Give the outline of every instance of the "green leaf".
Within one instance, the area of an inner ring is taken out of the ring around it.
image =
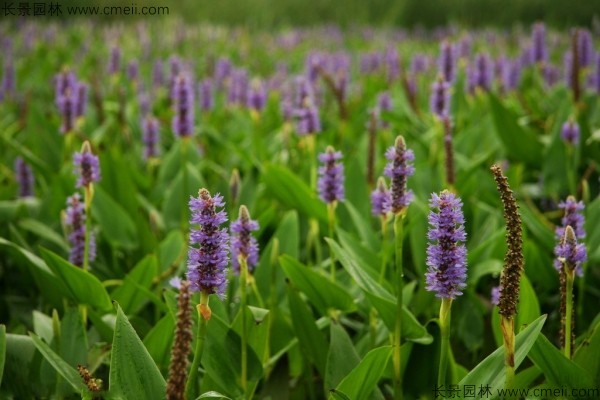
[[[164,379],[149,353],[144,346],[119,305],[116,303],[117,317],[112,347],[110,370],[110,393],[115,396],[120,396],[127,399],[164,399],[166,392],[166,384]]]
[[[66,290],[63,291],[63,295],[81,304],[87,304],[102,311],[109,311],[112,307],[110,298],[101,282],[93,275],[71,264],[51,251],[41,248],[42,256],[47,264],[62,283]]]
[[[325,371],[327,352],[327,343],[324,336],[317,326],[314,318],[309,308],[303,301],[295,290],[288,286],[288,298],[291,316],[296,336],[297,336],[301,347],[305,352],[308,359],[315,365],[321,376],[325,376]]]
[[[492,389],[492,393],[496,393],[496,390],[504,387],[505,381],[504,348],[501,346],[481,362],[463,379],[459,382],[459,386],[488,384]],[[516,336],[515,353],[515,371],[525,358],[537,339],[540,333],[546,319],[546,315],[542,315],[535,321]],[[479,394],[477,398],[482,398]]]
[[[92,214],[95,220],[101,228],[103,236],[112,246],[118,248],[131,249],[137,247],[137,233],[135,224],[125,209],[99,186],[94,188],[95,192],[91,208]]]
[[[368,298],[371,303],[377,310],[388,329],[393,330],[395,325],[396,311],[396,299],[367,273],[367,269],[358,265],[358,259],[351,257],[346,249],[342,249],[335,241],[327,238],[326,240],[329,244],[333,252],[344,268],[352,277]],[[422,344],[428,344],[432,342],[433,338],[408,309],[404,306],[402,318],[402,326],[403,338]]]
[[[0,385],[1,387],[3,375],[5,362],[6,358],[6,326],[2,324],[0,324]]]
[[[534,132],[517,124],[518,116],[512,111],[506,108],[494,95],[489,95],[490,103],[496,134],[503,144],[505,149],[505,152],[509,159],[523,162],[531,166],[538,167],[542,158],[542,146]]]
[[[183,196],[183,183],[184,179],[183,169],[179,171],[175,179],[174,179],[166,192],[165,200],[162,209],[165,222],[168,228],[175,228],[180,226],[183,217],[181,213],[185,213],[187,220],[189,213],[187,203],[190,196],[197,196],[199,189],[206,186],[205,182],[199,171],[192,164],[187,163],[187,187],[188,195]]]
[[[339,310],[345,312],[349,312],[355,310],[356,306],[353,299],[347,291],[339,285],[331,281],[320,273],[303,265],[295,259],[287,255],[285,255],[280,258],[280,263],[282,268],[292,283],[306,295],[314,305],[318,308],[322,315],[328,315],[329,310]]]
[[[327,223],[327,213],[325,204],[319,200],[314,192],[309,188],[305,182],[291,171],[285,167],[277,165],[267,165],[263,170],[262,178],[266,185],[268,190],[285,206],[289,208],[295,209],[309,217],[313,217],[324,223]]]
[[[590,374],[591,378],[596,382],[600,382],[600,357],[597,356],[600,354],[600,322],[596,323],[590,334],[586,337],[584,339],[581,344],[576,350],[573,357],[574,362]]]
[[[180,230],[172,230],[167,236],[159,245],[157,250],[157,254],[159,262],[159,267],[162,272],[169,268],[172,264],[176,262],[185,254],[184,250],[186,249],[184,238]]]
[[[346,331],[338,322],[333,321],[330,325],[330,344],[327,359],[326,373],[324,381],[326,390],[336,388],[344,377],[348,375],[354,367],[360,363],[360,358],[353,344],[351,339]]]
[[[69,248],[64,238],[59,234],[53,230],[48,226],[34,219],[27,218],[19,221],[19,227],[23,229],[31,232],[37,235],[41,238],[46,240],[56,245],[66,252]]]
[[[143,343],[147,350],[157,365],[162,370],[167,370],[170,360],[170,354],[174,335],[175,325],[175,320],[171,314],[168,313],[156,323],[144,338]]]
[[[79,393],[83,391],[87,391],[86,385],[83,382],[77,370],[68,363],[50,348],[47,344],[43,342],[41,338],[30,332],[29,334],[35,346],[50,364],[72,387],[75,391]]]
[[[210,391],[200,395],[197,399],[197,400],[201,399],[210,398],[215,398],[220,399],[231,400],[230,398],[215,391]]]
[[[153,279],[158,273],[157,257],[154,255],[148,255],[139,262],[124,279],[122,285],[114,290],[111,294],[112,298],[119,303],[126,314],[134,314],[138,312],[148,300],[147,297],[143,291],[151,289]]]
[[[381,246],[378,242],[377,237],[375,233],[372,228],[370,221],[366,220],[358,211],[349,201],[344,201],[346,202],[342,203],[348,212],[354,224],[356,231],[360,237],[363,242],[367,245],[369,249],[374,250],[378,249]]]
[[[243,393],[240,387],[241,377],[241,337],[218,316],[214,314],[208,323],[207,330],[207,336],[205,344],[204,352],[202,356],[202,364],[206,370],[206,372],[220,387],[224,391],[233,397],[241,396]],[[248,346],[248,378],[249,384],[256,384],[262,376],[262,364],[253,349]]]
[[[350,399],[367,399],[371,393],[376,387],[387,366],[390,357],[392,353],[392,346],[386,346],[371,350],[355,368],[341,381],[336,390],[342,393]]]
[[[542,334],[540,334],[528,354],[528,356],[535,365],[542,371],[549,382],[559,387],[580,388],[588,388],[593,386],[591,378],[588,373],[575,363],[567,358]]]
[[[36,348],[30,336],[11,334],[6,334],[6,343],[5,364],[2,387],[13,393],[16,398],[30,398],[34,397],[32,394],[34,389],[30,385],[33,383],[39,383],[39,378],[32,380],[31,375],[34,369],[39,366],[39,362],[35,365],[33,361],[36,350]]]
[[[523,221],[528,230],[545,248],[549,252],[553,251],[555,242],[553,230],[550,228],[550,224],[544,215],[532,205],[526,204],[520,207],[520,210]]]

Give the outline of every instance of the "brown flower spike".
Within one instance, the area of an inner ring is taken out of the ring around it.
[[[190,286],[189,281],[182,281],[178,298],[178,307],[177,322],[174,342],[172,350],[167,387],[167,400],[184,400],[184,395],[189,364],[188,356],[189,356],[192,339],[192,334],[191,330],[192,326],[192,310],[190,306]]]
[[[519,297],[519,287],[521,275],[524,266],[524,262],[522,242],[522,237],[521,218],[519,214],[518,206],[513,193],[508,184],[508,180],[503,174],[501,168],[497,165],[493,165],[491,169],[500,194],[504,209],[504,218],[506,222],[506,239],[508,248],[504,261],[504,267],[501,276],[501,289],[499,301],[499,312],[503,317],[511,319],[516,313]]]

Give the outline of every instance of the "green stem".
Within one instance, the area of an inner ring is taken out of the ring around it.
[[[198,381],[199,369],[206,337],[206,332],[208,320],[202,314],[202,307],[208,308],[208,293],[202,291],[200,303],[198,306],[198,326],[195,351],[193,360],[185,390],[185,399],[194,399],[198,397],[200,391]]]
[[[387,215],[380,215],[381,224],[382,240],[381,244],[382,252],[381,266],[380,270],[379,283],[382,284],[386,277],[387,269],[388,247],[389,249],[387,234]]]
[[[450,346],[449,347],[450,330],[451,312],[452,298],[443,298],[441,304],[439,322],[441,333],[441,346],[438,379],[438,387],[445,387]]]
[[[273,324],[277,307],[277,291],[276,282],[279,251],[279,239],[274,237],[272,247],[270,268],[271,266],[271,274],[269,296],[269,309],[270,313],[268,322],[267,339],[267,346],[265,346],[265,360],[267,363],[270,358],[270,339],[272,334]],[[265,366],[265,381],[268,379],[272,370],[272,366]]]
[[[83,270],[88,272],[89,268],[89,259],[90,245],[91,223],[91,215],[90,211],[92,198],[93,198],[93,184],[89,184],[91,185],[85,187],[84,192],[84,199],[85,221],[84,255],[83,264]]]
[[[566,303],[565,330],[564,328],[565,336],[565,343],[564,352],[565,356],[569,359],[571,358],[571,350],[572,342],[571,344],[572,332],[573,304],[573,294],[574,271],[569,269],[568,267],[564,266],[566,277]]]
[[[335,231],[335,209],[338,202],[327,203],[328,216],[328,220],[329,238],[334,239]],[[336,282],[335,267],[335,257],[332,250],[330,245],[330,252],[329,250],[330,260],[330,273],[332,282]]]
[[[396,400],[402,400],[403,396],[402,391],[401,351],[401,339],[403,307],[403,273],[402,258],[403,236],[403,222],[405,215],[405,211],[403,210],[395,216],[394,224],[395,244],[396,287],[397,291],[397,301],[396,320],[394,334],[393,361],[394,371],[394,391]]]
[[[240,304],[240,310],[242,322],[241,343],[241,384],[244,394],[244,398],[248,398],[247,371],[247,360],[248,356],[247,351],[247,322],[245,313],[247,306],[247,292],[248,270],[247,259],[241,255],[238,259],[240,267],[240,295],[241,299]]]
[[[501,316],[501,327],[503,339],[505,358],[505,370],[506,374],[505,389],[509,390],[515,387],[515,369],[514,365],[515,349],[514,319]]]
[[[576,196],[576,183],[574,161],[575,154],[573,145],[567,144],[566,151],[567,153],[565,163],[566,161],[566,172],[567,176],[569,193]]]

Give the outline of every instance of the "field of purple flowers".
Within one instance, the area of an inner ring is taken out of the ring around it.
[[[525,29],[469,31],[451,27],[429,32],[386,29],[341,30],[331,27],[264,32],[185,23],[172,19],[160,24],[97,24],[87,22],[0,24],[0,393],[0,398],[115,399],[328,399],[337,400],[457,398],[600,398],[600,53],[589,29],[555,31],[539,23]]]

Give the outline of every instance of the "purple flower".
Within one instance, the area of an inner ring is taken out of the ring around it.
[[[159,123],[158,119],[148,115],[144,119],[142,123],[142,127],[144,148],[144,158],[147,159],[157,157],[159,153],[158,147],[159,139]]]
[[[164,84],[164,79],[163,64],[162,60],[156,60],[153,66],[152,73],[152,79],[155,90],[156,89]]]
[[[577,45],[578,49],[579,63],[580,67],[585,67],[589,66],[592,62],[594,54],[594,51],[592,37],[590,31],[585,29],[579,29],[577,37]]]
[[[139,73],[139,65],[137,61],[138,60],[133,60],[128,63],[127,68],[127,78],[132,81],[136,81],[138,79]]]
[[[15,174],[16,180],[18,184],[18,196],[22,198],[25,197],[33,196],[34,181],[34,177],[31,168],[21,157],[17,157],[14,164]]]
[[[251,109],[259,112],[263,110],[265,106],[267,97],[266,89],[264,83],[258,80],[252,82],[248,89],[246,97],[246,106]]]
[[[227,100],[229,105],[236,105],[245,104],[249,85],[248,80],[248,74],[247,70],[243,68],[239,68],[232,71],[229,83]]]
[[[446,117],[449,115],[450,101],[450,84],[441,77],[432,84],[432,90],[430,100],[430,104],[431,112],[435,115],[441,119]]]
[[[477,87],[478,87],[487,92],[491,89],[493,72],[493,67],[489,55],[485,54],[477,54],[475,61],[468,66],[468,88],[469,92],[473,93]]]
[[[62,121],[60,131],[62,134],[66,134],[70,132],[74,129],[75,125],[76,112],[77,106],[77,97],[76,92],[71,90],[72,89],[67,89],[64,93],[59,96],[57,100],[59,109],[61,113],[62,117]]]
[[[555,262],[555,267],[562,268],[563,265],[570,270],[576,272],[579,277],[583,275],[582,263],[587,260],[587,253],[585,245],[581,243],[577,243],[577,238],[571,226],[566,226],[564,234],[555,248],[555,254],[557,258]]]
[[[224,207],[223,197],[217,194],[212,198],[207,189],[200,189],[198,198],[190,198],[189,205],[192,215],[190,223],[198,226],[198,229],[190,229],[190,245],[188,253],[188,265],[187,278],[190,282],[192,291],[197,292],[201,291],[207,294],[217,294],[223,299],[227,283],[226,276],[226,269],[228,262],[228,235],[226,230],[219,227],[228,220],[225,211],[217,211],[217,208]]]
[[[380,93],[377,98],[377,115],[379,116],[380,112],[385,111],[383,112],[388,112],[392,110],[392,101],[390,95],[388,91],[387,91]],[[390,124],[386,121],[381,120],[383,121],[380,122],[383,128],[387,128]]]
[[[407,190],[407,177],[414,175],[414,168],[411,163],[414,159],[414,154],[411,150],[407,149],[403,136],[398,136],[395,141],[395,145],[389,148],[386,152],[385,156],[388,161],[383,173],[391,179],[391,189],[390,202],[388,207],[393,213],[397,214],[404,210],[410,203],[413,197],[412,191]]]
[[[14,64],[12,59],[13,58],[9,56],[5,62],[3,80],[2,78],[2,83],[0,91],[5,95],[14,95],[16,89],[15,78],[15,71]]]
[[[214,78],[216,83],[218,87],[222,87],[226,79],[230,77],[232,70],[232,65],[230,60],[226,58],[219,58],[216,63],[215,67]]]
[[[87,109],[88,95],[88,85],[82,82],[78,82],[77,85],[76,90],[75,115],[76,117],[80,117],[84,116]]]
[[[61,97],[66,94],[69,89],[72,93],[76,90],[77,84],[77,80],[75,75],[72,71],[65,70],[54,77],[55,93],[55,102],[57,106],[61,109]]]
[[[75,168],[75,173],[77,177],[77,182],[76,187],[79,188],[88,186],[94,182],[98,182],[101,178],[98,157],[94,155],[91,151],[89,142],[85,141],[82,147],[82,151],[74,154],[73,160]]]
[[[530,50],[531,52],[531,60],[534,62],[542,62],[548,60],[548,53],[546,45],[545,36],[545,25],[542,23],[536,23],[533,27],[531,42],[532,42]]]
[[[431,241],[427,250],[427,260],[428,270],[426,274],[426,290],[436,292],[436,297],[453,299],[462,294],[462,289],[466,288],[466,248],[464,244],[466,237],[464,226],[464,219],[461,200],[449,191],[444,191],[439,194],[432,194],[430,206],[439,210],[437,212],[433,211],[429,214],[429,221],[430,227],[427,238]]]
[[[490,299],[492,304],[498,306],[499,304],[500,297],[500,293],[501,287],[500,286],[496,286],[492,288],[491,293],[491,299]]]
[[[503,64],[501,74],[502,88],[504,92],[514,91],[518,86],[521,74],[521,66],[519,60],[514,60],[506,59]]]
[[[454,46],[449,41],[445,40],[440,44],[440,55],[438,59],[438,67],[439,73],[443,78],[447,82],[452,82],[455,76],[456,62],[456,58]]]
[[[140,91],[138,94],[138,101],[140,113],[140,116],[143,118],[147,116],[150,112],[151,108],[151,99],[149,95],[146,91]]]
[[[391,46],[387,48],[384,56],[387,69],[387,79],[389,83],[397,79],[400,75],[400,62],[399,55],[395,47]]]
[[[174,100],[174,104],[175,114],[172,121],[172,129],[176,136],[181,137],[187,137],[193,135],[194,123],[194,92],[191,80],[188,75],[182,74],[176,78],[173,88],[172,96]]]
[[[377,187],[372,191],[370,196],[372,209],[372,214],[375,216],[384,216],[390,211],[389,208],[391,201],[390,193],[386,186],[384,178],[380,177],[377,183]]]
[[[203,111],[211,111],[214,107],[214,92],[212,80],[208,78],[203,80],[199,84],[199,95],[200,109]]]
[[[600,53],[595,55],[594,60],[594,68],[589,77],[588,83],[591,90],[598,94],[600,94]]]
[[[561,130],[561,138],[567,143],[572,145],[578,144],[580,136],[580,129],[577,123],[576,123],[571,120],[564,123]]]
[[[82,267],[84,262],[85,242],[85,225],[86,217],[84,205],[79,194],[76,193],[67,199],[67,208],[64,217],[64,223],[68,233],[68,238],[70,246],[69,262],[77,266]],[[94,233],[90,231],[89,244],[89,254],[88,252],[89,261],[93,261],[96,256],[96,246]]]
[[[257,221],[250,219],[249,213],[246,207],[242,205],[239,212],[239,218],[231,224],[231,260],[233,269],[236,273],[240,273],[240,267],[239,258],[242,257],[246,259],[248,272],[252,273],[258,262],[258,256],[259,248],[256,238],[250,233],[259,229],[259,225]]]
[[[570,226],[574,233],[577,240],[582,240],[587,236],[584,228],[585,220],[582,212],[585,206],[582,201],[577,202],[574,196],[568,196],[565,202],[559,202],[559,207],[563,210],[564,214],[561,220],[561,226],[557,227],[555,231],[555,236],[558,242],[557,246],[555,248],[555,254],[557,258],[554,263],[555,268],[559,270],[562,266],[562,262],[557,257],[564,257],[559,254],[565,254],[565,248],[562,240],[565,235],[567,226]],[[581,276],[583,272],[579,263],[576,271],[579,276]],[[583,247],[584,252],[585,250],[584,243],[577,246]]]
[[[344,169],[343,164],[339,161],[342,157],[342,152],[336,151],[329,145],[324,153],[319,154],[318,158],[322,165],[318,168],[319,177],[317,185],[320,199],[327,203],[333,203],[344,200]]]
[[[317,107],[313,105],[311,101],[307,101],[304,107],[294,111],[294,114],[297,118],[296,131],[298,135],[303,136],[310,134],[317,133],[321,133],[321,124],[320,120],[319,111]]]
[[[121,56],[121,51],[119,47],[117,46],[113,46],[110,53],[107,70],[109,75],[113,75],[119,72],[120,68]]]

